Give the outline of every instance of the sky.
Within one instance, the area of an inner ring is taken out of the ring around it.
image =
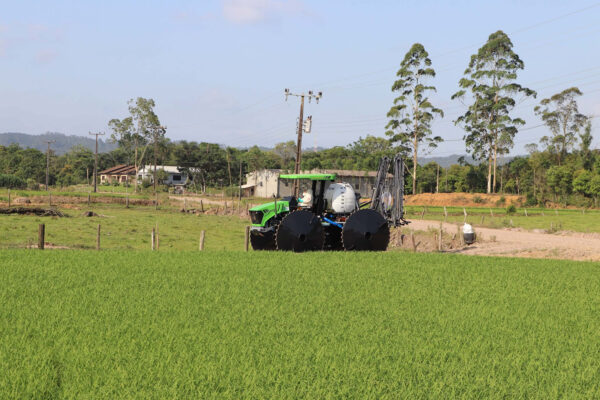
[[[321,102],[306,104],[305,115],[313,115],[312,132],[304,137],[304,147],[346,145],[366,135],[385,136],[386,115],[395,96],[390,89],[402,58],[415,41],[425,45],[438,75],[430,82],[438,88],[431,101],[445,112],[445,116],[433,124],[434,133],[447,140],[430,155],[464,154],[463,130],[453,122],[466,108],[461,102],[451,100],[470,57],[498,28],[510,35],[514,48],[526,65],[519,74],[518,82],[539,92],[537,99],[520,99],[514,113],[528,122],[517,135],[511,155],[525,154],[525,144],[538,142],[548,132],[532,109],[541,99],[575,85],[585,93],[579,100],[580,112],[600,116],[600,4],[588,1],[487,1],[303,0],[101,1],[3,1],[0,17],[0,132],[43,133],[49,131],[82,136],[99,130],[109,133],[108,120],[127,116],[127,100],[140,96],[155,99],[157,113],[171,140],[205,141],[238,147],[271,146],[281,141],[295,140],[299,101],[296,97],[284,98],[285,87],[296,93],[323,91]],[[594,120],[594,147],[600,146],[600,118]]]

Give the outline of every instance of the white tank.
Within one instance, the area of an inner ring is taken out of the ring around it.
[[[356,208],[356,199],[355,192],[351,185],[347,183],[331,183],[327,189],[324,196],[327,203],[327,209],[336,213],[352,213]]]

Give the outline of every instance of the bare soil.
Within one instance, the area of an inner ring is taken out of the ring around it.
[[[494,229],[490,228],[476,228],[477,240],[473,245],[463,246],[459,244],[458,228],[457,224],[443,223],[444,237],[444,251],[476,255],[563,259],[593,261],[600,261],[600,235],[593,233],[582,233],[568,232],[546,233],[542,231],[527,231],[517,228]],[[402,229],[405,239],[402,247],[412,249],[412,244],[406,238],[410,230],[417,231],[418,239],[422,241],[422,248],[418,248],[418,251],[437,251],[437,240],[434,234],[439,231],[440,221],[414,220],[407,227]],[[454,237],[454,241],[447,239]]]
[[[405,196],[405,205],[439,206],[479,207],[492,207],[497,205],[504,207],[513,204],[517,206],[523,203],[525,200],[523,196],[513,195],[509,195],[473,193],[423,193],[421,194]],[[498,203],[502,196],[505,202]]]

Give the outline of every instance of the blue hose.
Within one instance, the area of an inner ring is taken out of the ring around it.
[[[325,217],[322,217],[324,221],[325,221],[331,224],[332,225],[336,226],[341,229],[344,227],[340,224]]]

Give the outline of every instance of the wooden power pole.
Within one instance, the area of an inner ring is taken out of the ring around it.
[[[298,123],[297,136],[297,144],[295,166],[294,173],[296,174],[300,173],[301,162],[302,146],[302,133],[305,128],[304,123],[304,100],[306,96],[310,103],[313,97],[318,103],[322,96],[322,92],[318,92],[316,95],[313,91],[308,91],[308,94],[295,94],[291,93],[289,89],[285,89],[286,102],[289,95],[290,96],[300,97],[301,101],[300,107],[300,111]],[[294,196],[298,197],[299,193],[299,180],[295,179],[293,188]],[[310,128],[306,129],[306,131],[309,132]]]
[[[93,190],[95,194],[97,191],[97,178],[98,150],[98,136],[104,135],[106,133],[101,133],[99,132],[95,133],[89,132],[89,135],[94,135],[95,137],[95,154],[94,169],[93,174],[94,188]]]
[[[50,145],[56,141],[54,140],[50,140],[46,141],[47,145],[46,160],[46,173],[45,188],[47,192],[49,189],[49,170],[50,150]]]

